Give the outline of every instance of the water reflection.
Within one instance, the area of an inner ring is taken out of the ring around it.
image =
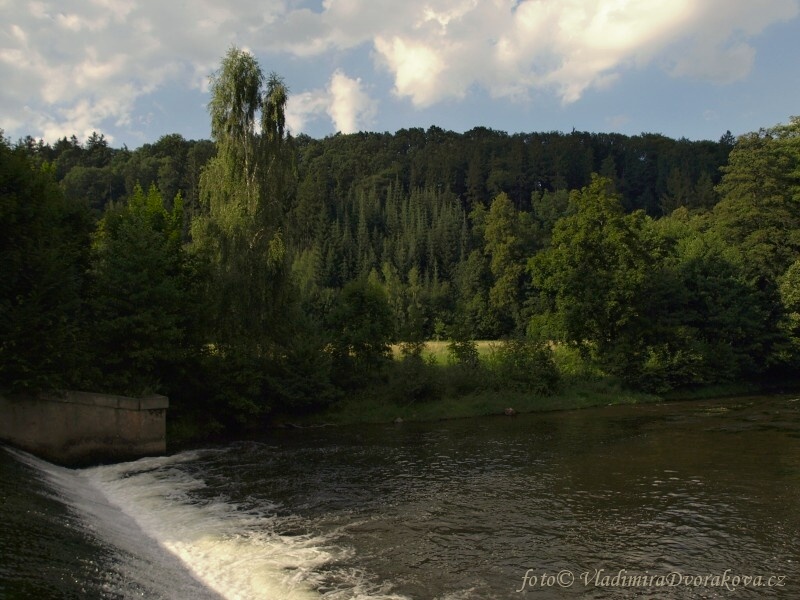
[[[336,531],[337,542],[354,547],[353,563],[394,584],[395,591],[414,598],[505,598],[513,596],[528,568],[552,573],[566,568],[576,573],[597,569],[663,573],[678,570],[687,573],[788,573],[799,582],[800,492],[800,407],[792,398],[754,399],[630,407],[432,424],[282,432],[269,446],[251,445],[222,456],[224,474],[237,465],[239,495],[270,498],[288,511],[299,512],[320,532]],[[666,591],[573,588],[537,590],[538,596],[663,597]],[[221,476],[218,491],[230,490],[230,478]],[[715,597],[716,591],[701,590],[698,597]],[[248,462],[247,473],[241,473],[241,460]],[[758,590],[759,597],[775,590]]]

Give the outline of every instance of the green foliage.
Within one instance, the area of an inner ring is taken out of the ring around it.
[[[263,418],[274,408],[274,398],[267,394],[267,385],[268,371],[271,365],[262,357],[250,354],[231,352],[224,354],[212,353],[204,363],[207,389],[203,391],[205,412],[212,415],[222,426],[224,430],[235,431],[255,428],[263,422]]]
[[[217,143],[217,155],[209,161],[201,177],[200,194],[204,209],[192,222],[192,231],[195,252],[209,262],[211,269],[208,296],[214,318],[210,334],[214,344],[224,353],[241,352],[266,356],[275,342],[288,337],[287,320],[283,317],[291,296],[289,268],[281,226],[288,193],[291,146],[284,132],[285,88],[275,75],[266,81],[255,58],[247,52],[232,47],[223,60],[220,70],[212,77],[210,110],[212,135]]]
[[[211,111],[214,141],[188,141],[173,133],[135,150],[110,148],[101,135],[93,135],[82,145],[75,137],[59,140],[53,147],[28,137],[17,145],[37,164],[52,163],[67,194],[98,209],[131,196],[138,181],[146,191],[155,182],[168,204],[179,191],[185,200],[184,240],[188,241],[190,219],[195,250],[211,264],[214,277],[205,300],[218,316],[209,335],[219,348],[241,342],[261,352],[275,340],[291,336],[284,319],[273,318],[287,300],[297,296],[307,308],[328,300],[350,280],[378,272],[395,312],[395,328],[403,336],[429,337],[460,320],[468,320],[476,337],[509,335],[527,321],[525,302],[527,278],[523,272],[517,294],[513,284],[523,259],[547,244],[555,221],[572,210],[569,190],[588,184],[590,171],[598,169],[614,180],[626,209],[645,206],[640,199],[658,199],[667,193],[672,169],[695,188],[711,191],[732,144],[673,140],[654,135],[632,137],[578,132],[507,134],[478,127],[461,135],[438,128],[401,130],[393,134],[364,133],[313,140],[304,135],[293,141],[285,134],[282,113],[287,91],[277,76],[265,76],[253,56],[232,47],[213,77]],[[489,229],[491,240],[484,238],[492,199],[503,195],[510,201],[509,219],[498,218],[514,228],[514,243],[507,244]],[[256,276],[263,281],[249,290],[272,288],[260,295],[222,292],[223,288],[240,289]],[[266,269],[249,270],[271,247],[286,257],[272,255]],[[288,282],[291,263],[300,293]],[[236,264],[232,256],[252,255]],[[248,325],[235,330],[245,318]]]
[[[361,384],[370,377],[380,372],[382,368],[391,357],[390,345],[394,338],[392,316],[385,291],[379,286],[364,279],[350,282],[342,290],[328,318],[328,329],[332,332],[333,338],[331,349],[335,374],[343,387],[351,387]]]
[[[86,202],[90,208],[99,213],[116,197],[123,193],[124,185],[123,179],[110,168],[74,166],[64,177],[61,182],[65,197],[69,200],[76,202]]]
[[[723,168],[724,176],[717,189],[722,199],[714,209],[713,227],[723,237],[738,247],[745,256],[749,274],[754,277],[763,276],[776,280],[800,254],[800,118],[794,117],[788,125],[781,125],[740,137],[730,155],[729,164]]]
[[[0,389],[12,392],[50,390],[70,385],[79,379],[85,357],[81,328],[84,279],[90,227],[85,206],[65,200],[55,183],[48,166],[34,167],[23,152],[10,149],[0,136],[0,289]]]
[[[189,327],[195,325],[190,267],[181,245],[182,205],[180,197],[175,199],[172,211],[167,211],[158,190],[153,185],[146,195],[139,186],[126,206],[110,208],[99,224],[94,240],[89,303],[91,318],[90,332],[94,366],[98,372],[95,385],[105,390],[136,395],[148,391],[164,391],[164,378],[172,376],[170,371],[183,361],[189,351],[187,333]]]
[[[512,338],[503,341],[493,349],[490,359],[490,370],[495,379],[496,389],[503,390],[508,389],[527,392],[538,395],[546,395],[554,393],[557,387],[560,377],[556,367],[552,350],[546,343],[522,338]]]
[[[782,326],[789,341],[790,347],[787,351],[788,356],[784,360],[796,365],[800,360],[800,258],[788,268],[781,278],[779,290],[784,314]]]
[[[712,373],[709,369],[708,359],[712,351],[709,345],[685,336],[678,345],[674,342],[647,346],[645,360],[640,370],[632,374],[625,380],[638,389],[659,393],[664,393],[674,389],[730,380],[732,362],[729,353],[716,354],[713,359],[724,368]]]
[[[330,359],[312,331],[301,329],[295,316],[298,305],[284,233],[285,217],[294,187],[293,147],[285,128],[286,87],[277,75],[264,76],[255,57],[234,47],[229,50],[211,81],[211,130],[218,152],[204,165],[199,184],[200,205],[191,225],[193,254],[209,267],[204,297],[210,317],[205,336],[214,349],[215,361],[232,382],[214,395],[233,424],[258,423],[263,416],[276,409],[303,410],[315,402],[327,404],[336,394],[330,383]],[[305,342],[292,338],[309,334]]]
[[[285,132],[286,87],[277,75],[264,76],[254,56],[232,47],[212,79],[210,111],[213,141],[191,142],[172,134],[134,151],[110,148],[100,134],[82,144],[73,136],[51,146],[27,137],[13,151],[3,144],[1,221],[4,235],[2,317],[2,385],[52,387],[75,381],[133,392],[156,388],[196,402],[214,428],[259,424],[272,411],[305,412],[350,395],[379,390],[399,406],[427,407],[426,400],[510,390],[522,397],[556,386],[551,349],[569,374],[561,384],[578,395],[621,383],[656,392],[758,376],[800,363],[797,260],[800,255],[800,121],[732,139],[697,143],[650,134],[632,137],[581,132],[508,135],[478,127],[461,135],[436,128],[294,140]],[[423,340],[450,334],[451,365],[424,361]],[[527,328],[531,341],[511,341],[496,349],[488,362],[479,360],[474,338],[503,338]],[[87,206],[102,214],[88,270]],[[390,340],[400,338],[402,359],[387,367]],[[94,372],[87,368],[87,347],[97,353]],[[30,332],[48,329],[52,336],[30,336]],[[53,175],[67,196],[59,196]]]
[[[267,370],[268,374],[266,384],[268,394],[274,397],[274,403],[282,410],[294,413],[318,410],[332,404],[341,397],[341,390],[333,384],[333,357],[326,347],[326,340],[314,330],[312,325],[309,324],[292,337],[272,360]]]
[[[448,393],[456,396],[470,393],[481,389],[485,389],[489,382],[484,362],[481,359],[481,355],[476,341],[471,338],[469,328],[454,326],[451,330],[452,338],[447,345],[447,360],[448,368],[444,373],[444,386]]]
[[[625,364],[613,363],[607,365],[612,369],[627,369],[629,360],[635,360],[643,335],[650,324],[643,304],[654,259],[652,242],[644,232],[645,217],[640,213],[625,215],[618,196],[609,192],[609,181],[595,176],[589,186],[583,189],[577,200],[577,213],[559,220],[554,231],[550,249],[535,256],[529,266],[535,287],[543,294],[543,303],[549,310],[545,321],[551,332],[557,332],[559,340],[596,352],[598,357],[607,356],[612,348],[624,346]]]
[[[578,212],[557,222],[550,249],[533,258],[530,266],[535,284],[541,295],[536,305],[542,309],[529,323],[529,331],[538,339],[560,339],[582,350],[585,357],[593,356],[607,373],[617,376],[635,388],[661,392],[680,387],[723,382],[764,372],[781,342],[776,294],[770,283],[750,278],[740,251],[724,242],[715,232],[702,233],[685,220],[663,218],[658,224],[637,214],[625,215],[617,199],[608,193],[607,182],[598,178],[578,196]]]
[[[388,374],[388,385],[389,395],[388,400],[401,405],[406,405],[419,402],[425,402],[439,399],[443,392],[443,387],[439,368],[434,361],[425,360],[421,357],[421,348],[419,354],[406,354],[403,359],[393,365]]]
[[[678,290],[685,290],[685,303],[676,307],[682,325],[689,328],[686,338],[700,345],[706,372],[699,382],[730,380],[744,375],[762,372],[769,363],[775,344],[779,342],[777,293],[773,287],[751,279],[747,275],[746,258],[712,233],[702,236],[691,236],[679,242],[675,256],[675,266],[678,276]]]
[[[522,279],[525,272],[525,264],[524,257],[527,250],[525,240],[532,222],[528,213],[520,214],[514,207],[506,193],[501,193],[493,201],[484,223],[484,251],[490,260],[489,268],[493,277],[493,283],[489,290],[488,297],[489,306],[496,314],[502,328],[507,331],[515,327],[520,321],[521,297],[524,288]]]
[[[538,225],[542,246],[548,245],[554,228],[559,219],[574,213],[577,209],[577,199],[573,199],[570,192],[566,190],[560,190],[552,192],[546,190],[541,192],[534,191],[531,198],[532,209],[531,214]]]
[[[466,370],[478,369],[480,365],[479,354],[475,341],[471,339],[461,338],[462,339],[454,338],[448,344],[448,354],[451,363]]]

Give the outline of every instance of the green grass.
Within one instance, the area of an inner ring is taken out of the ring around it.
[[[422,357],[427,360],[432,360],[438,365],[447,365],[450,361],[450,356],[448,348],[450,341],[427,341],[422,353]],[[475,342],[480,358],[488,356],[491,352],[493,347],[500,342],[493,340],[477,340]],[[395,344],[391,346],[393,358],[398,361],[402,358],[401,349],[401,344]]]

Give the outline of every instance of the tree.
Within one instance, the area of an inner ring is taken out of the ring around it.
[[[99,216],[107,204],[120,195],[124,187],[123,179],[118,176],[109,168],[75,166],[65,176],[61,183],[66,198],[71,201],[86,203]]]
[[[455,275],[456,307],[456,328],[464,331],[461,337],[478,339],[486,337],[495,337],[498,333],[499,326],[488,308],[488,289],[490,285],[491,277],[488,267],[486,258],[481,251],[476,249],[471,252],[458,266]]]
[[[333,333],[332,351],[335,371],[343,385],[348,386],[360,383],[367,377],[379,371],[384,363],[390,358],[390,344],[394,337],[392,313],[385,291],[379,286],[365,279],[352,281],[344,286],[329,317],[328,327]]]
[[[510,389],[541,395],[551,394],[555,389],[559,381],[559,373],[553,358],[553,352],[547,343],[542,340],[533,340],[522,338],[509,338],[492,348],[491,364],[493,373],[496,379],[495,385],[498,390],[503,391]]]
[[[530,213],[519,213],[514,207],[506,193],[501,193],[493,200],[485,220],[484,239],[485,243],[484,250],[489,259],[489,267],[494,280],[488,295],[489,305],[498,315],[498,319],[503,325],[504,332],[509,333],[520,318],[521,297],[525,267],[523,258],[525,254],[525,224],[530,222]]]
[[[661,208],[664,214],[668,215],[677,208],[682,206],[686,206],[690,204],[694,191],[692,183],[685,170],[673,165],[666,180],[666,193],[662,194],[661,199]]]
[[[171,212],[166,211],[160,192],[152,185],[147,194],[138,186],[126,206],[109,209],[100,223],[94,240],[91,295],[89,302],[92,316],[91,339],[95,365],[101,375],[96,385],[117,393],[141,394],[146,391],[167,391],[162,387],[163,379],[170,376],[169,370],[184,359],[188,328],[196,324],[192,312],[196,304],[191,296],[187,260],[181,245],[182,215],[182,200],[177,197]]]
[[[790,354],[787,361],[796,365],[800,356],[800,258],[789,267],[780,279],[780,292],[784,313],[783,327],[791,344],[789,350]]]
[[[82,300],[90,224],[85,204],[66,201],[53,178],[52,170],[46,167],[35,168],[21,150],[10,150],[0,131],[0,271],[0,388],[9,391],[52,390],[74,384],[81,379],[85,356],[82,332]]]
[[[537,224],[540,247],[545,247],[549,244],[556,222],[563,217],[575,212],[575,202],[571,201],[571,192],[561,190],[550,192],[546,190],[542,192],[533,192],[531,198],[532,209],[531,214]]]
[[[687,220],[680,214],[654,221],[638,213],[625,216],[617,199],[609,193],[600,177],[576,196],[578,212],[557,222],[550,248],[532,259],[530,264],[535,286],[540,291],[540,313],[532,319],[530,330],[539,337],[564,340],[591,355],[609,372],[638,388],[661,392],[682,386],[722,382],[762,373],[769,365],[782,339],[774,289],[748,277],[740,251],[723,240],[715,231],[705,232],[695,229],[704,219]]]
[[[759,374],[767,368],[782,340],[778,325],[778,316],[775,293],[768,288],[762,288],[747,276],[741,253],[714,232],[698,232],[687,224],[680,224],[676,236],[665,244],[668,248],[660,263],[657,293],[650,294],[662,298],[660,310],[650,316],[657,324],[658,336],[649,340],[648,359],[641,380],[652,389],[664,390],[680,386],[722,382]],[[677,224],[665,219],[658,223],[658,233],[664,234],[666,229]]]
[[[113,150],[109,147],[104,135],[95,131],[88,137],[84,146],[85,154],[85,164],[88,166],[101,168],[107,166],[110,162],[113,156]]]
[[[776,280],[800,254],[800,117],[793,117],[788,125],[782,125],[741,136],[729,156],[729,164],[723,168],[723,179],[716,189],[722,198],[714,209],[714,228],[721,236],[735,244],[745,255],[752,277],[764,276]]]
[[[702,209],[711,209],[717,203],[717,195],[715,191],[712,179],[710,175],[707,171],[703,171],[700,176],[693,190],[693,206]]]
[[[287,320],[280,315],[290,296],[289,273],[282,230],[282,222],[293,177],[290,140],[285,132],[285,111],[287,92],[283,82],[274,73],[266,80],[256,59],[251,55],[234,47],[229,50],[211,81],[212,100],[209,105],[212,136],[217,145],[217,155],[209,161],[201,177],[200,194],[204,210],[193,222],[192,231],[196,250],[210,261],[212,272],[210,299],[214,306],[213,342],[222,351],[238,348],[255,356],[268,356],[273,343],[286,333]]]
[[[641,361],[651,322],[647,307],[649,276],[654,263],[655,248],[644,232],[645,216],[640,212],[625,216],[619,196],[609,192],[610,181],[594,175],[589,186],[583,188],[577,198],[577,212],[560,220],[554,230],[550,248],[531,259],[529,266],[535,288],[541,293],[548,312],[534,318],[532,333],[542,337],[554,337],[594,354],[613,373],[624,374]]]

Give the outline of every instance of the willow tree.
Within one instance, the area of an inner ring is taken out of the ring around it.
[[[211,266],[209,298],[212,306],[212,343],[223,352],[234,348],[247,349],[247,354],[262,356],[268,353],[273,341],[281,337],[281,325],[288,322],[284,314],[288,292],[288,273],[281,227],[294,176],[290,140],[285,130],[285,113],[287,90],[282,80],[275,74],[265,77],[255,57],[233,46],[224,57],[220,69],[211,76],[211,100],[209,104],[212,137],[217,147],[217,154],[206,166],[200,180],[200,197],[204,212],[193,221],[192,232],[196,249],[207,257]]]

